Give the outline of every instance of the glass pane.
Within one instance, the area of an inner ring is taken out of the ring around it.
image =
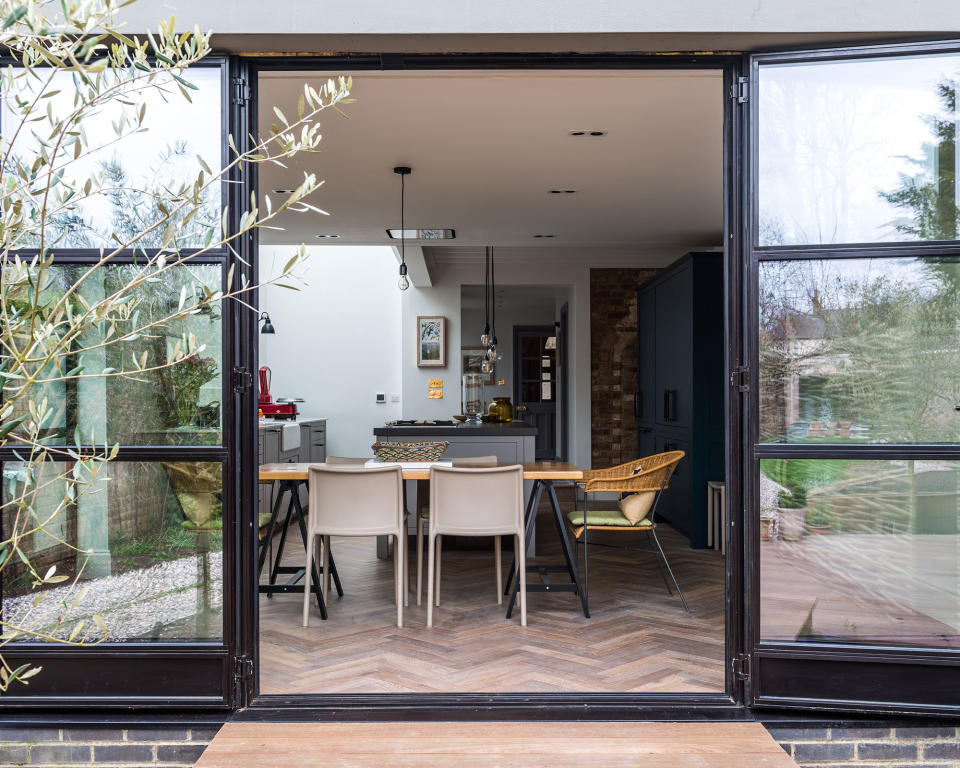
[[[89,144],[84,156],[72,163],[72,148],[62,160],[65,164],[62,189],[78,186],[77,200],[49,218],[46,243],[58,249],[118,247],[114,235],[124,244],[165,217],[156,202],[173,200],[184,185],[192,185],[202,168],[196,157],[200,156],[213,171],[221,169],[221,98],[219,67],[195,67],[183,76],[198,88],[189,92],[193,101],[186,101],[171,78],[157,77],[163,92],[151,87],[128,91],[121,96],[127,105],[116,99],[82,122]],[[220,183],[205,186],[201,211],[177,233],[177,243],[184,248],[202,246],[211,227],[219,240],[221,201]],[[4,100],[0,119],[4,134],[8,139],[16,132],[11,149],[15,156],[27,158],[38,155],[40,143],[30,130],[16,131],[23,115],[10,100]],[[56,72],[44,93],[57,93],[43,101],[58,121],[72,113],[76,89],[71,72]],[[18,80],[20,95],[30,102],[46,79],[27,77]],[[159,247],[166,225],[136,241],[137,248]],[[79,193],[86,178],[100,175],[94,189],[104,189],[87,197]],[[37,246],[40,242],[39,231],[16,243],[17,247]],[[138,114],[142,104],[145,109],[141,128],[125,122]],[[45,121],[32,124],[40,134],[50,133],[50,124]],[[118,142],[114,125],[123,125],[123,138]]]
[[[129,321],[118,323],[111,340],[158,321],[165,321],[132,339],[97,349],[109,328],[93,325],[58,360],[62,375],[81,364],[84,371],[99,372],[109,369],[134,373],[104,377],[79,378],[36,385],[15,403],[15,413],[26,413],[29,398],[39,404],[45,395],[57,410],[45,424],[48,442],[73,444],[76,429],[84,443],[140,445],[213,445],[221,443],[222,316],[220,306],[212,306],[199,313],[172,322],[164,319],[177,312],[182,290],[189,305],[206,290],[219,290],[222,270],[218,265],[179,266],[143,284],[130,303]],[[101,266],[99,276],[84,281],[78,291],[78,301],[93,304],[144,273],[146,268],[135,265]],[[78,281],[88,267],[55,265],[45,271],[41,298],[57,298]],[[177,347],[184,351],[192,347],[196,352],[172,367],[148,370],[169,363]],[[132,360],[143,361],[144,372],[136,373]]]
[[[960,55],[940,55],[760,66],[759,76],[759,243],[767,246],[805,244],[958,239],[956,124],[959,118],[956,83],[960,82]]]
[[[540,387],[539,382],[535,381],[533,382],[524,382],[522,385],[522,401],[526,403],[535,403],[540,401]]]
[[[861,259],[764,262],[760,264],[759,370],[760,376],[760,439],[764,442],[896,443],[957,442],[960,438],[960,378],[960,264],[942,259],[874,259]]]
[[[526,335],[521,337],[521,355],[527,357],[535,357],[540,355],[541,351],[541,345],[542,341],[540,337]]]
[[[525,380],[536,380],[540,378],[541,370],[540,362],[539,358],[523,358],[521,361],[521,378]]]
[[[874,644],[960,648],[960,461],[776,460],[761,460],[761,637],[766,640]]]
[[[95,477],[81,467],[74,500],[67,493],[74,464],[48,462],[31,479],[26,463],[8,462],[3,465],[3,528],[5,537],[22,534],[21,544],[36,572],[43,573],[55,565],[57,574],[70,577],[66,581],[35,590],[29,573],[20,561],[12,562],[3,571],[3,620],[59,638],[67,636],[81,619],[86,622],[79,636],[90,641],[104,636],[92,617],[95,613],[104,621],[108,641],[134,642],[210,640],[222,637],[222,465],[210,462],[110,463],[101,466]],[[36,640],[24,635],[17,640]],[[86,594],[72,604],[85,588]],[[34,606],[37,594],[43,598]]]

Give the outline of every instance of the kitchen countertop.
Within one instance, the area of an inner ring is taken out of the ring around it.
[[[319,421],[324,422],[328,419],[324,417],[309,417],[299,416],[295,419],[268,419],[266,418],[258,420],[258,428],[263,429],[280,428],[284,425],[289,424],[301,424],[315,422]]]
[[[375,436],[412,435],[444,435],[449,434],[483,436],[514,436],[537,435],[537,428],[522,421],[514,421],[507,423],[460,424],[453,426],[423,425],[413,425],[383,426],[375,427],[373,431]]]

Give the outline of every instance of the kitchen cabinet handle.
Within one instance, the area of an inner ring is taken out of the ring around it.
[[[637,390],[634,395],[634,414],[635,418],[640,418],[642,415],[642,403],[641,390]]]
[[[663,405],[663,417],[665,421],[676,421],[676,408],[677,390],[666,389],[668,390],[664,390]]]

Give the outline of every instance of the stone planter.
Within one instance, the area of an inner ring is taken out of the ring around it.
[[[774,516],[761,516],[760,521],[760,537],[761,541],[768,541],[773,538],[776,528],[777,518]]]
[[[779,517],[779,538],[786,541],[796,541],[802,538],[804,531],[805,519],[807,511],[805,508],[778,508],[777,513]]]

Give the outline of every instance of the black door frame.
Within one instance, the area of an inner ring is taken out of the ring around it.
[[[497,719],[519,717],[526,719],[614,719],[707,717],[711,719],[738,719],[752,717],[744,705],[742,681],[732,672],[744,649],[745,603],[741,536],[743,504],[740,499],[742,462],[741,399],[733,374],[743,364],[742,303],[737,291],[742,284],[741,177],[740,105],[737,100],[737,84],[742,75],[743,57],[734,55],[559,54],[392,54],[377,55],[295,56],[258,56],[245,59],[246,129],[257,133],[258,73],[273,71],[357,72],[389,69],[434,70],[648,70],[705,69],[722,71],[723,132],[726,329],[726,368],[731,381],[725,417],[727,448],[727,496],[730,536],[726,566],[725,691],[716,693],[636,694],[627,693],[551,694],[448,694],[260,695],[257,669],[258,597],[249,544],[240,549],[248,567],[238,564],[241,593],[239,664],[252,675],[241,677],[239,700],[251,706],[245,717],[265,717],[271,711],[309,710],[310,719]],[[252,543],[256,510],[256,493],[241,493],[241,526]],[[256,451],[244,451],[241,439],[239,476],[249,478],[247,486],[255,482]],[[256,370],[256,326],[238,329],[238,338],[247,345],[246,358]],[[256,437],[253,405],[239,415],[238,434]],[[250,262],[256,266],[256,246],[253,242]]]
[[[743,407],[743,458],[748,465],[743,497],[746,502],[745,587],[755,610],[746,613],[746,663],[750,676],[744,702],[750,707],[920,714],[956,717],[960,712],[955,693],[960,662],[960,651],[876,645],[860,647],[841,643],[763,641],[760,632],[760,574],[753,564],[759,564],[759,506],[759,461],[764,458],[871,459],[960,459],[960,445],[931,444],[846,446],[839,444],[772,444],[759,442],[759,370],[759,329],[756,315],[752,313],[741,320],[747,336],[748,356],[741,383],[745,393],[755,393]],[[741,156],[747,163],[742,185],[742,199],[750,204],[743,211],[740,243],[746,254],[738,262],[745,266],[743,300],[745,311],[758,306],[759,266],[763,261],[938,256],[960,257],[960,241],[863,243],[832,245],[759,246],[758,237],[758,143],[753,135],[759,116],[759,67],[765,64],[806,63],[960,52],[960,40],[825,48],[761,53],[743,57],[745,113],[741,117]],[[877,702],[877,680],[882,680],[884,699]]]

